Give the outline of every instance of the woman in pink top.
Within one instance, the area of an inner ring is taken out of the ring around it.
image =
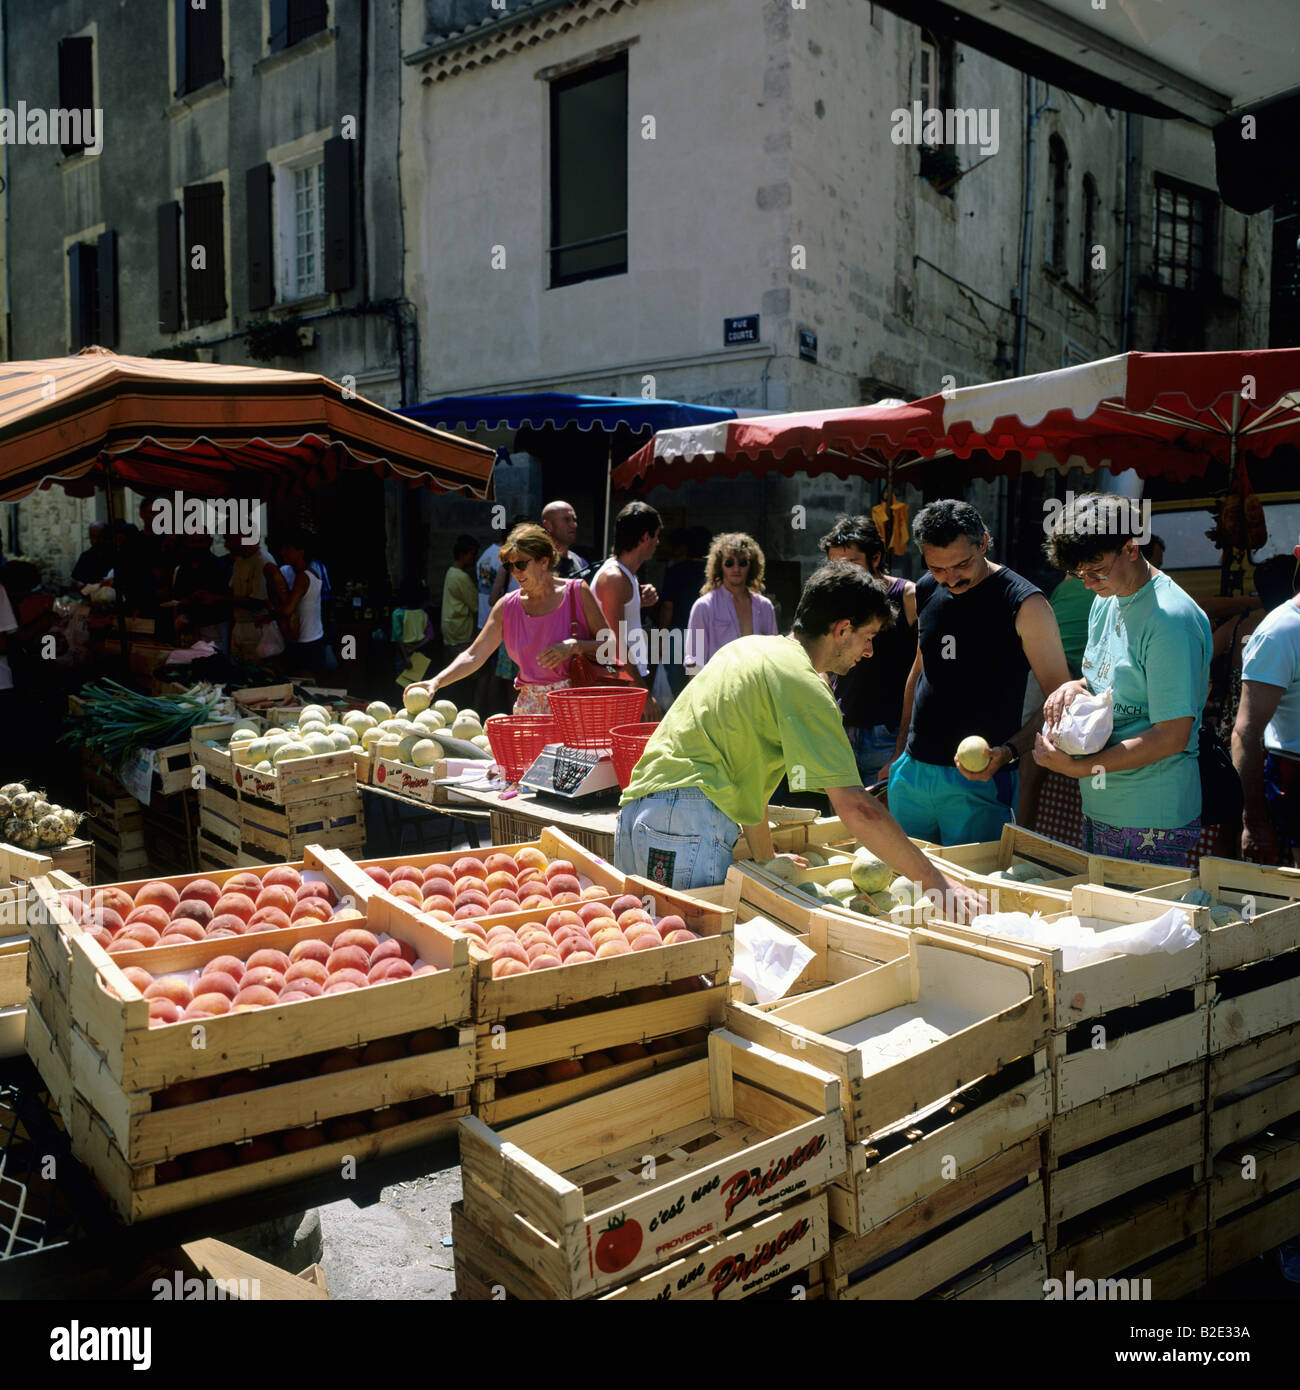
[[[777,635],[775,607],[762,593],[765,562],[763,552],[755,540],[744,533],[725,533],[714,539],[707,558],[705,584],[691,610],[687,635],[684,666],[689,677],[697,674],[717,650],[731,641],[745,635]]]
[[[503,565],[513,573],[520,586],[494,603],[485,625],[468,649],[460,654],[431,681],[421,683],[434,700],[439,690],[476,672],[502,644],[520,671],[514,682],[518,693],[514,714],[550,714],[549,692],[568,686],[569,660],[578,653],[595,657],[602,640],[609,637],[603,616],[587,583],[576,579],[559,579],[552,573],[558,553],[551,537],[541,526],[529,523],[513,528],[499,552]]]

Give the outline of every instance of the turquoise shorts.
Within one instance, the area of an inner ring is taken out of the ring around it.
[[[1018,772],[1002,770],[991,781],[973,781],[963,777],[954,765],[941,766],[914,760],[905,752],[892,763],[888,784],[888,809],[909,836],[945,845],[985,842],[1000,839],[1002,825],[1014,820],[1014,808],[1018,792]]]

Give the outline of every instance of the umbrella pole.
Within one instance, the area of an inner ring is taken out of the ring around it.
[[[605,494],[603,543],[600,559],[602,563],[609,553],[610,535],[610,515],[612,492],[612,433],[608,436],[607,453],[607,470]]]
[[[1237,460],[1239,423],[1240,419],[1240,395],[1234,394],[1232,398],[1232,415],[1228,438],[1229,446],[1229,468],[1228,489],[1230,493],[1234,485]],[[1232,591],[1231,569],[1234,551],[1230,546],[1224,548],[1221,569],[1221,581],[1220,596],[1229,596]]]
[[[121,553],[118,542],[117,523],[112,486],[111,457],[105,456],[106,495],[109,529],[113,560],[115,601],[117,611],[119,642],[122,667],[119,674],[125,673],[129,668],[128,635],[126,623],[125,597],[121,584]]]

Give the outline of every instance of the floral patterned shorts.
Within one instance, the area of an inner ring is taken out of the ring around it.
[[[1114,827],[1091,819],[1085,815],[1083,819],[1083,849],[1089,853],[1147,863],[1181,866],[1187,866],[1189,854],[1200,840],[1201,821],[1198,817],[1185,826],[1167,829]]]
[[[547,716],[552,713],[549,702],[549,692],[570,687],[567,679],[560,682],[546,685],[530,684],[520,684],[516,686],[518,692],[513,711],[515,715],[534,715]]]

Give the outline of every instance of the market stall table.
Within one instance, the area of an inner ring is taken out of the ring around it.
[[[405,827],[417,822],[402,817],[400,813],[401,806],[416,811],[426,811],[453,823],[460,821],[465,824],[473,848],[479,848],[479,827],[489,825],[493,819],[487,812],[470,809],[459,803],[423,803],[373,784],[359,783],[364,800],[368,799],[377,808],[385,833],[391,834],[393,844],[400,850]],[[416,850],[423,848],[421,837],[417,834]],[[493,843],[510,843],[493,835]]]
[[[619,810],[612,796],[593,809],[580,809],[573,804],[515,789],[489,790],[458,787],[458,795],[490,812],[493,844],[509,844],[536,839],[540,829],[551,826],[560,828],[598,856],[612,861],[614,850],[614,834]]]

